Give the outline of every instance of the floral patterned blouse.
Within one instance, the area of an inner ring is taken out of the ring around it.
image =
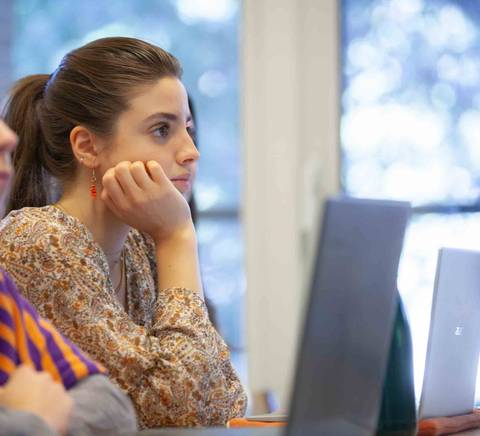
[[[129,394],[134,403],[142,427],[169,426],[201,426],[225,424],[229,419],[243,415],[246,407],[246,395],[231,364],[227,347],[209,320],[204,303],[197,293],[188,289],[176,288],[157,290],[155,248],[153,240],[135,230],[129,232],[124,248],[124,252],[128,287],[128,315],[116,298],[109,274],[107,259],[87,228],[77,219],[50,205],[39,208],[27,208],[12,212],[0,223],[0,266],[8,271],[25,297],[67,337],[105,366],[113,380]]]

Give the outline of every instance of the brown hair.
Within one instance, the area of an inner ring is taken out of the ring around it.
[[[107,137],[113,134],[117,117],[129,107],[129,100],[137,89],[167,76],[181,77],[181,66],[176,58],[162,49],[141,40],[123,37],[113,37],[96,40],[67,54],[52,75],[32,75],[19,80],[12,89],[4,114],[5,122],[19,135],[19,143],[13,155],[13,164],[16,171],[7,211],[29,206],[43,206],[51,202],[51,175],[63,184],[72,180],[76,171],[76,162],[71,147],[69,137],[71,130],[78,125],[82,125],[100,136]]]

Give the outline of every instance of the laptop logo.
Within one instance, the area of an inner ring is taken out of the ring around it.
[[[463,327],[457,326],[455,330],[455,335],[458,336],[462,335],[463,331]]]

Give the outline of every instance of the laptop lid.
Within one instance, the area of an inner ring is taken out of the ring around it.
[[[287,434],[313,436],[322,434],[349,435],[372,435],[376,429],[397,299],[397,271],[405,230],[410,212],[410,204],[403,202],[355,199],[345,197],[328,200],[325,205],[323,219],[314,266],[303,334],[299,352]]]
[[[430,328],[422,392],[420,402],[420,418],[460,415],[471,412],[474,405],[474,401],[480,342],[480,252],[449,248],[442,248],[439,252],[432,305]]]

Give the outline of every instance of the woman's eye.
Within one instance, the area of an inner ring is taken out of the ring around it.
[[[168,125],[162,125],[155,127],[153,131],[153,135],[157,137],[165,138],[168,136],[169,132],[170,129]]]

